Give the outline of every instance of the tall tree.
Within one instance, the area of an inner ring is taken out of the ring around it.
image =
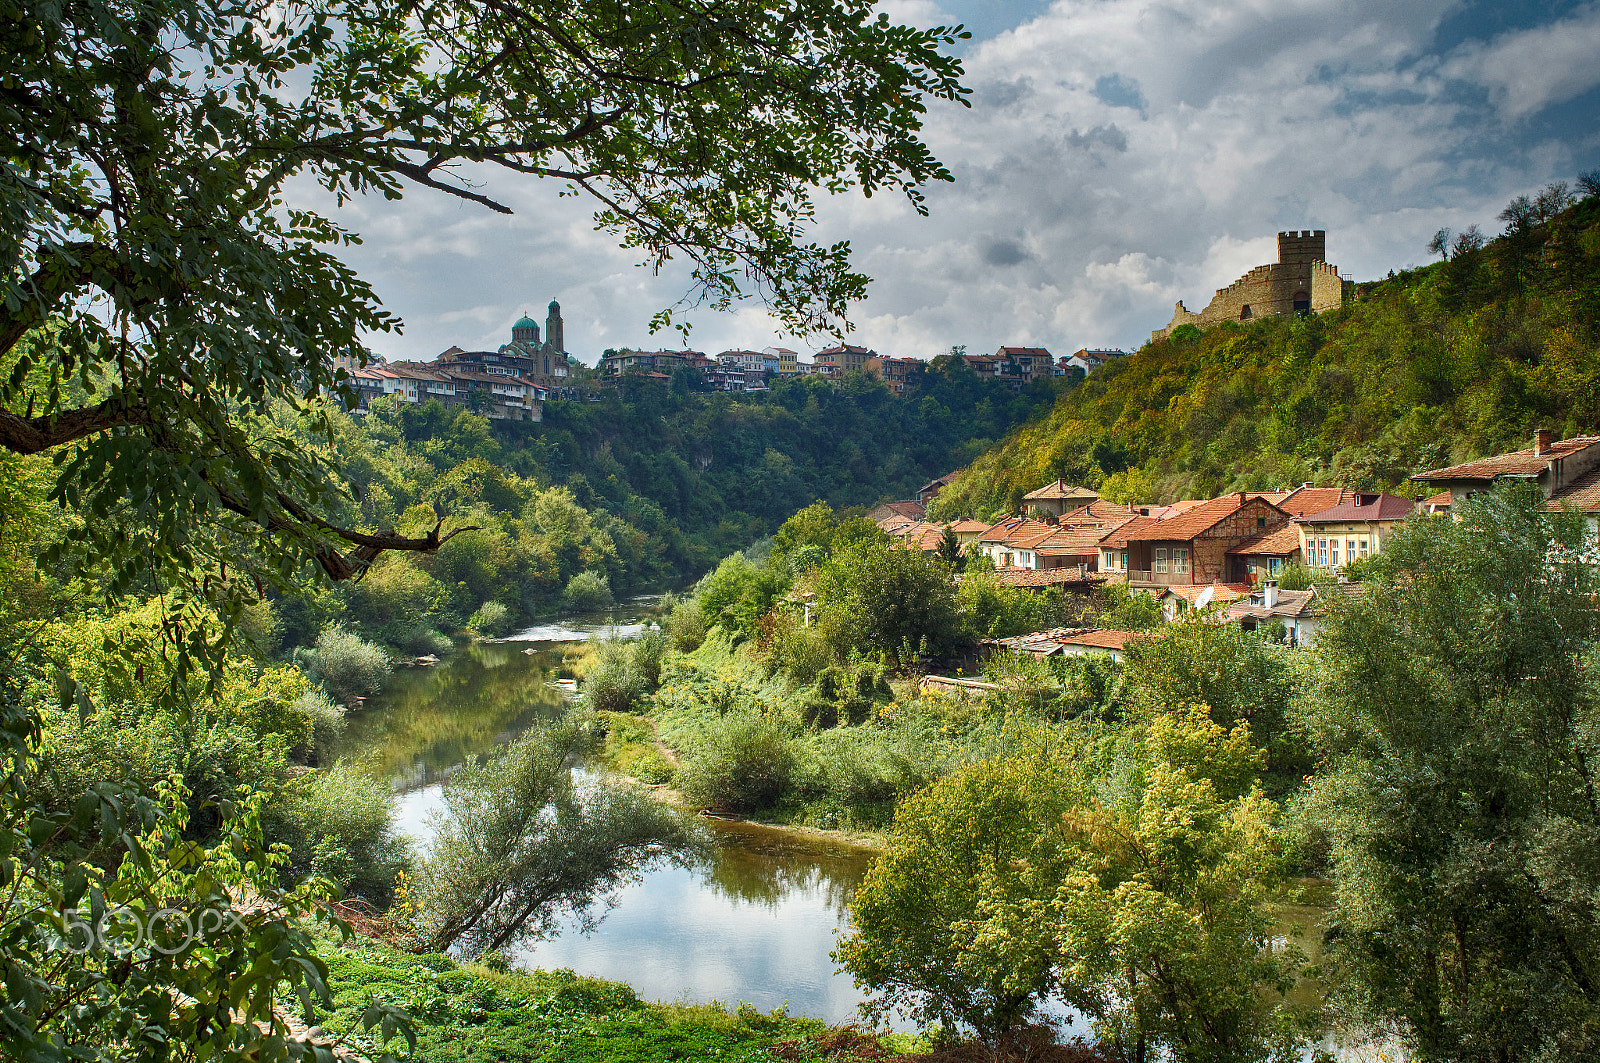
[[[326,438],[322,398],[354,396],[335,356],[364,357],[363,338],[399,324],[334,252],[358,235],[286,200],[286,182],[310,177],[341,202],[370,191],[392,199],[418,186],[506,213],[484,179],[550,179],[597,202],[596,223],[653,267],[682,256],[693,265],[693,297],[721,307],[753,293],[797,329],[835,328],[867,279],[849,267],[849,246],[806,243],[814,190],[898,191],[922,210],[921,184],[950,177],[917,137],[927,98],[962,99],[959,62],[939,52],[959,30],[912,30],[875,15],[870,1],[490,0],[365,1],[8,0],[0,24],[7,64],[0,109],[0,451],[56,457],[52,500],[83,516],[80,530],[42,560],[96,576],[111,597],[178,590],[164,628],[175,667],[168,707],[188,709],[192,674],[221,670],[243,602],[268,582],[289,588],[308,566],[335,580],[359,575],[384,550],[436,551],[452,535],[439,522],[415,535],[356,530],[338,469],[272,416],[281,407]],[[0,885],[51,903],[0,912],[5,987],[0,1016],[7,1051],[38,1059],[122,1058],[141,1052],[259,1060],[303,1052],[272,1005],[283,984],[301,989],[307,1007],[325,988],[326,969],[284,913],[316,904],[318,891],[257,908],[244,926],[221,920],[185,965],[142,954],[64,953],[58,946],[72,906],[180,900],[192,911],[228,909],[229,897],[210,867],[190,880],[162,869],[195,867],[193,853],[139,842],[159,824],[151,802],[110,782],[84,797],[73,820],[51,820],[29,801],[41,735],[37,713],[17,701],[8,659],[0,676]],[[266,860],[250,816],[227,841],[233,866]],[[121,894],[87,862],[121,847],[135,864]]]
[[[1520,485],[1460,503],[1449,517],[1409,522],[1387,541],[1365,595],[1332,612],[1318,639],[1319,671],[1305,723],[1324,761],[1311,802],[1327,831],[1338,890],[1329,935],[1338,971],[1329,983],[1352,1021],[1390,1026],[1422,1058],[1585,1060],[1600,1048],[1600,717],[1600,618],[1594,609],[1600,583],[1582,516],[1544,511],[1538,492]]]

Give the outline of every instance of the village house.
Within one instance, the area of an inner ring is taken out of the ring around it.
[[[1230,622],[1238,623],[1245,631],[1270,630],[1281,625],[1283,641],[1289,645],[1311,645],[1315,637],[1315,629],[1322,612],[1316,587],[1302,591],[1280,590],[1276,580],[1266,580],[1245,598],[1232,604],[1227,613]]]
[[[1270,579],[1276,579],[1287,566],[1304,564],[1301,549],[1301,530],[1297,525],[1291,524],[1275,531],[1252,538],[1230,549],[1228,555],[1238,560],[1233,571],[1241,575],[1244,581],[1255,587]]]
[[[1309,566],[1333,570],[1381,551],[1383,540],[1392,528],[1417,511],[1417,505],[1414,501],[1389,494],[1352,492],[1346,501],[1326,510],[1296,518],[1300,552]]]
[[[1098,493],[1087,488],[1067,484],[1064,479],[1059,479],[1024,495],[1025,507],[1037,508],[1057,517],[1092,504],[1100,498]]]
[[[836,345],[817,352],[814,362],[819,365],[825,363],[835,365],[841,374],[857,370],[867,371],[867,361],[878,357],[875,351],[862,347],[850,345]]]
[[[1126,574],[1130,589],[1152,592],[1171,586],[1189,587],[1234,582],[1242,577],[1243,566],[1227,552],[1238,544],[1289,525],[1290,515],[1264,499],[1237,492],[1174,510],[1160,519],[1139,518],[1113,533],[1127,551]]]
[[[1592,531],[1600,517],[1595,508],[1594,494],[1596,474],[1600,472],[1600,435],[1580,436],[1556,442],[1552,430],[1536,430],[1532,448],[1416,474],[1412,478],[1449,493],[1452,506],[1490,488],[1498,479],[1509,478],[1535,481],[1552,509],[1570,505],[1589,514]]]
[[[1110,657],[1113,661],[1121,662],[1127,642],[1146,636],[1140,633],[1098,628],[1060,628],[1007,638],[991,640],[989,645],[1036,657],[1077,656],[1099,653]]]
[[[1202,610],[1212,606],[1224,605],[1246,597],[1251,589],[1247,583],[1235,582],[1200,585],[1177,585],[1162,587],[1152,592],[1161,609],[1163,617],[1167,622],[1172,622],[1191,609]]]
[[[925,506],[946,486],[954,480],[960,469],[930,481],[918,489],[918,501]]]

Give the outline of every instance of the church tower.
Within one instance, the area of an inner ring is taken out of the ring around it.
[[[545,331],[547,343],[559,352],[565,352],[564,337],[564,328],[558,301],[552,300],[548,305],[548,313]]]
[[[512,326],[512,342],[535,346],[539,345],[539,325],[530,317],[525,315]]]

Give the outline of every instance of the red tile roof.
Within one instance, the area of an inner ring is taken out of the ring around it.
[[[1182,585],[1167,586],[1163,590],[1185,599],[1192,604],[1207,591],[1211,591],[1210,604],[1231,602],[1249,596],[1251,589],[1248,583],[1227,584],[1216,584],[1186,586]]]
[[[1064,526],[1097,523],[1124,522],[1139,514],[1138,508],[1133,506],[1108,502],[1101,498],[1087,505],[1068,512],[1060,517],[1059,523]]]
[[[1294,490],[1282,501],[1274,503],[1281,509],[1292,516],[1298,517],[1328,509],[1340,504],[1347,499],[1348,493],[1344,488],[1338,487],[1321,488],[1304,486]]]
[[[1025,500],[1053,500],[1069,498],[1082,498],[1099,499],[1098,493],[1087,488],[1067,484],[1063,478],[1023,495]]]
[[[1415,512],[1418,504],[1412,500],[1388,494],[1374,494],[1355,492],[1349,494],[1345,501],[1328,509],[1303,516],[1298,519],[1303,523],[1326,523],[1371,520],[1401,520]]]
[[[1251,556],[1287,556],[1299,549],[1299,534],[1295,525],[1291,524],[1277,531],[1268,533],[1243,542],[1227,551],[1229,554]]]
[[[1449,467],[1414,474],[1412,479],[1421,481],[1488,480],[1507,475],[1536,475],[1544,471],[1554,459],[1574,454],[1600,443],[1600,436],[1580,436],[1551,444],[1548,450],[1536,454],[1533,448],[1483,458]]]
[[[1597,468],[1556,492],[1546,504],[1546,509],[1557,510],[1570,507],[1589,514],[1600,513],[1600,468]]]
[[[916,500],[901,500],[881,503],[893,513],[906,518],[918,520],[924,518],[926,512],[924,506]]]
[[[1010,542],[1017,539],[1048,532],[1054,527],[1027,517],[1009,517],[994,525],[979,537],[979,541],[985,543]]]
[[[1187,541],[1205,532],[1252,501],[1236,493],[1209,500],[1139,528],[1126,536],[1127,542],[1144,541]],[[1259,502],[1257,504],[1273,509],[1271,503]]]
[[[1045,587],[1067,584],[1097,584],[1105,581],[1098,573],[1081,571],[1079,567],[1073,566],[1053,569],[1039,570],[1012,568],[1003,568],[996,571],[999,582],[1008,586],[1031,587]]]
[[[1158,523],[1158,518],[1151,516],[1144,516],[1140,515],[1132,518],[1103,536],[1099,542],[1102,547],[1114,549],[1121,549],[1126,548],[1131,536],[1137,534],[1144,529]]]
[[[987,531],[991,526],[990,524],[968,518],[955,521],[951,526],[954,531],[959,534]]]

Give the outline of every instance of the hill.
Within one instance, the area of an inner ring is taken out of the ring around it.
[[[1519,196],[1501,216],[1506,232],[1486,244],[1473,228],[1454,238],[1442,231],[1435,244],[1448,254],[1442,262],[1358,286],[1354,302],[1324,314],[1230,323],[1202,332],[1189,325],[1092,375],[1082,386],[1062,396],[1048,418],[1024,427],[973,463],[936,501],[934,514],[988,516],[1018,508],[1023,493],[1058,477],[1095,488],[1114,501],[1162,501],[1308,482],[1366,488],[1400,489],[1413,472],[1525,445],[1535,427],[1551,427],[1565,437],[1600,427],[1600,203],[1594,175],[1586,175],[1582,201],[1555,184],[1534,202]]]

